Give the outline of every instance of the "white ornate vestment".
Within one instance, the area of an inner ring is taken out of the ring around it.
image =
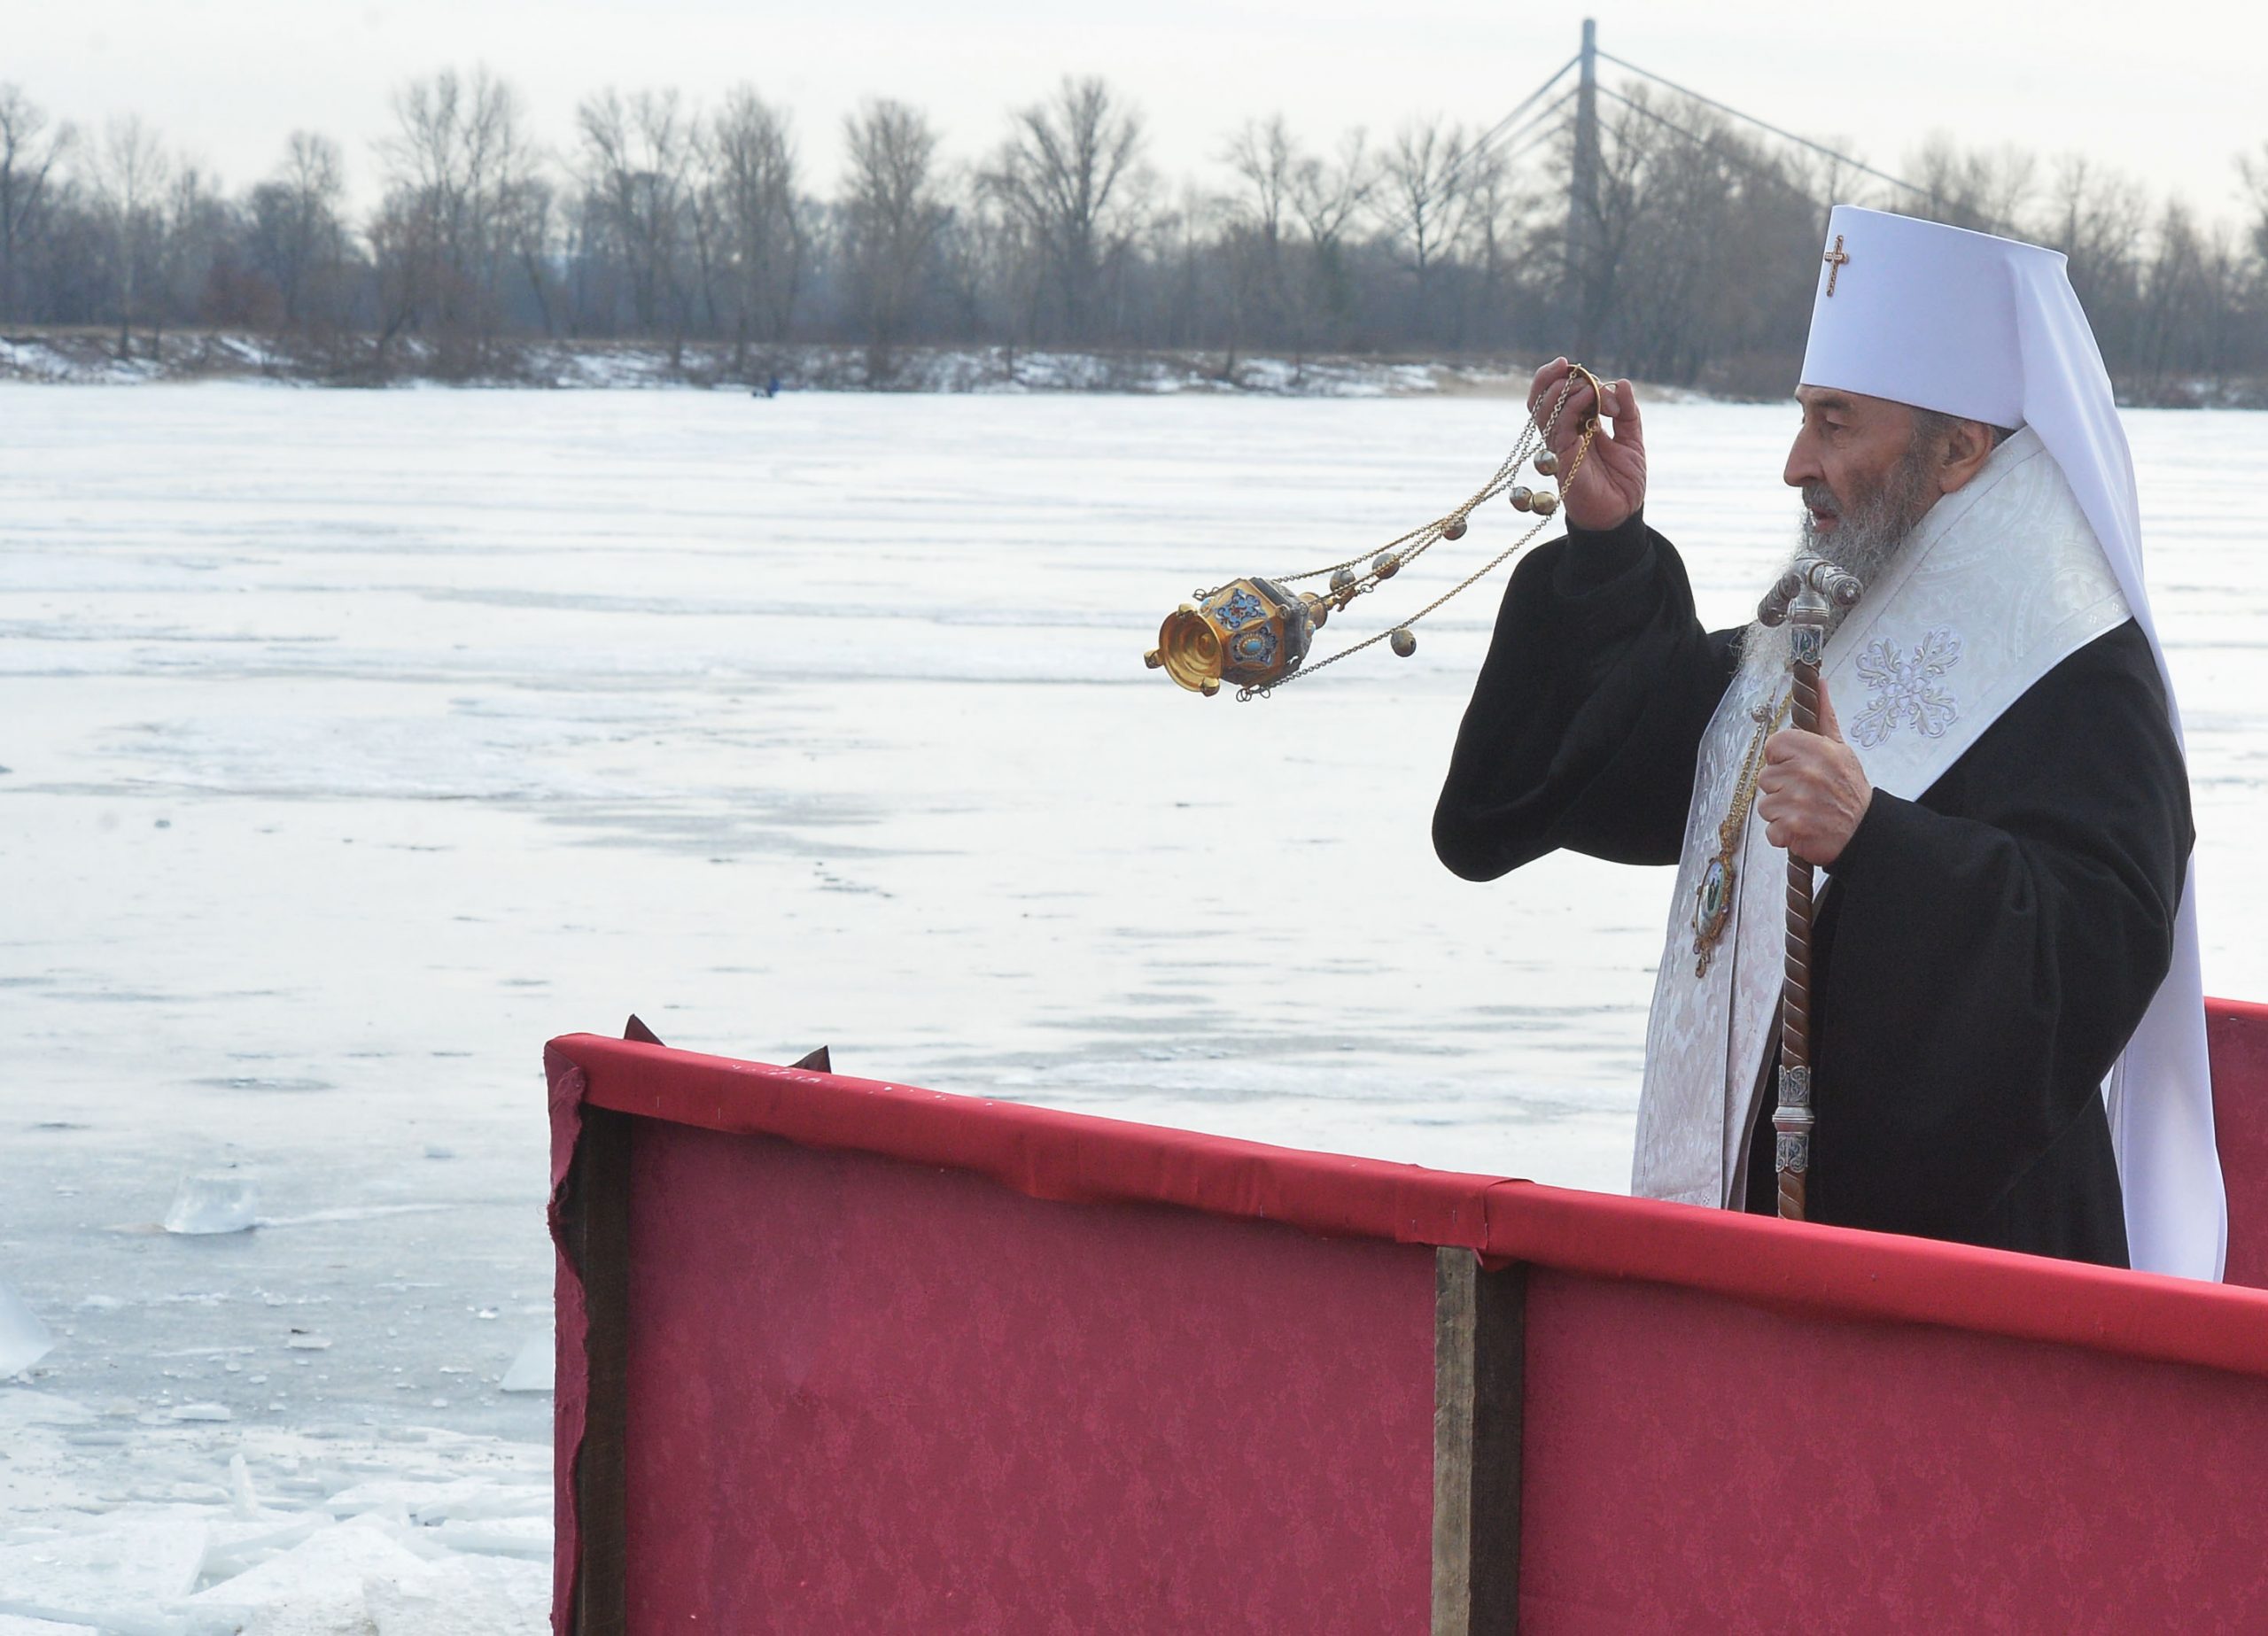
[[[2096,535],[2062,471],[2033,430],[2007,438],[1966,486],[1939,500],[1829,641],[1821,671],[1845,735],[1875,787],[1907,800],[1920,796],[2032,684],[2070,655],[2127,621],[2132,611]],[[1651,1018],[1632,1185],[1637,1194],[1720,1206],[1740,1198],[1751,1121],[1771,1093],[1761,1082],[1783,979],[1785,853],[1767,842],[1764,823],[1751,815],[1737,843],[1733,909],[1706,968],[1697,976],[1693,925],[1697,890],[1719,842],[1758,721],[1751,711],[1779,698],[1746,695],[1747,669],[1729,686],[1704,736]],[[1766,671],[1783,693],[1784,671]]]

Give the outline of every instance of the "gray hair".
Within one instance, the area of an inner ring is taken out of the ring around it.
[[[1980,421],[1973,421],[1943,413],[1915,407],[1913,411],[1913,441],[1915,446],[1942,445],[1963,423],[1980,425],[1989,434],[1991,446],[1996,448],[2015,433],[2015,430]]]

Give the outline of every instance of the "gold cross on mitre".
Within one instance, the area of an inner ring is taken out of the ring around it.
[[[1844,235],[1837,234],[1833,248],[1825,253],[1821,260],[1829,267],[1829,275],[1825,294],[1830,298],[1834,295],[1841,267],[1852,259],[1843,252]]]

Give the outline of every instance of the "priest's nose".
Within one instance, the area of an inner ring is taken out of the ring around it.
[[[1807,419],[1799,429],[1792,444],[1783,471],[1783,481],[1789,486],[1800,488],[1807,483],[1825,483],[1825,475],[1817,457],[1817,438]]]

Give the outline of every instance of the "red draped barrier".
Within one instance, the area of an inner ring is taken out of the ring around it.
[[[2208,1037],[2213,1074],[2216,1137],[2228,1196],[2230,1233],[2225,1276],[2228,1282],[2268,1289],[2268,1005],[2210,999],[2207,1003]]]
[[[575,1035],[551,1046],[555,1228],[560,1242],[558,1630],[920,1630],[1437,1629],[1444,1594],[1438,1290],[1435,1245],[1526,1269],[1513,1338],[1515,1538],[1503,1555],[1525,1629],[1996,1627],[2117,1628],[2268,1624],[2268,1526],[2243,1500],[2268,1454],[2268,1295],[2248,1290],[1291,1150]],[[2251,1087],[2268,1082],[2268,1009],[2214,1005],[2212,1043],[2232,1202],[2231,1275],[2267,1272]]]

